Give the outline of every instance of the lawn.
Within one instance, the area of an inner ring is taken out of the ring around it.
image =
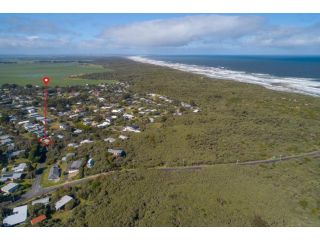
[[[93,80],[83,79],[79,77],[83,74],[102,72],[106,72],[111,70],[103,67],[103,66],[95,64],[87,64],[74,62],[60,63],[49,63],[29,62],[23,61],[16,64],[0,64],[0,85],[6,83],[24,85],[28,84],[39,85],[43,85],[41,80],[43,76],[50,76],[50,84],[53,86],[85,85],[86,84],[96,84],[108,82],[112,82],[112,79],[108,79],[107,81],[99,80]]]

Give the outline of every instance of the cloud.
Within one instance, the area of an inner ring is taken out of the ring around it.
[[[40,19],[30,18],[18,16],[13,16],[8,18],[2,23],[2,27],[0,29],[1,32],[5,32],[11,34],[45,34],[54,35],[69,34],[73,33],[72,31],[44,18]]]
[[[97,33],[103,23],[103,19],[95,30],[85,28],[82,22],[79,22],[77,27],[64,21],[53,21],[54,18],[31,18],[14,16],[6,19],[6,23],[0,23],[0,51],[5,52],[43,52],[48,53],[66,52],[98,54],[110,53],[133,54],[298,54],[320,54],[320,23],[299,25],[299,26],[284,24],[280,22],[271,24],[264,15],[227,15],[203,14],[171,18],[134,22],[122,25],[115,25],[103,28],[98,35]],[[89,20],[85,23],[90,23],[90,18],[86,17]]]
[[[45,38],[37,36],[27,36],[23,37],[0,37],[0,49],[6,50],[11,49],[13,50],[18,49],[53,49],[65,47],[69,45],[71,43],[65,38]]]
[[[215,41],[231,39],[236,39],[257,30],[264,20],[260,17],[256,16],[235,16],[213,15],[195,15],[193,16],[189,16],[171,19],[159,20],[154,20],[134,23],[120,26],[116,26],[105,29],[99,37],[100,39],[104,39],[106,43],[116,45],[114,46],[144,47],[174,47],[185,46],[194,42],[201,41]]]
[[[250,35],[243,39],[243,44],[258,46],[263,47],[281,48],[285,49],[300,48],[320,48],[320,23],[315,24],[303,27],[287,26],[269,26],[261,31],[259,31],[251,35]]]

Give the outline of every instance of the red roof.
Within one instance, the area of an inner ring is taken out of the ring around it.
[[[46,219],[46,216],[45,215],[41,215],[31,220],[31,224],[34,225]]]

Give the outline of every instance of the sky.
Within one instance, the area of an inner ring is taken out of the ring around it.
[[[192,54],[233,55],[320,55],[320,14],[0,14],[0,54],[37,55],[148,55]]]

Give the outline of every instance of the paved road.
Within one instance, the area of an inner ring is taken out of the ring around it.
[[[54,191],[60,188],[74,186],[102,176],[110,175],[117,172],[122,172],[135,171],[138,169],[125,169],[121,170],[111,171],[88,176],[84,178],[70,181],[64,183],[49,187],[41,188],[40,183],[40,179],[41,175],[37,175],[35,182],[32,187],[30,191],[23,195],[21,199],[11,204],[15,204],[27,201],[31,199]],[[237,162],[229,163],[221,163],[227,165],[250,165],[265,164],[284,161],[293,160],[297,160],[306,157],[320,157],[320,151],[313,151],[315,152],[310,152],[298,155],[282,157],[275,158],[263,160],[250,161],[235,163]],[[202,164],[198,165],[188,166],[164,167],[157,167],[147,168],[147,170],[175,171],[190,171],[199,170],[203,168],[213,167],[218,164],[209,165],[207,164]],[[11,203],[5,204],[7,205]]]
[[[22,198],[26,198],[27,199],[31,198],[38,193],[41,189],[41,184],[40,186],[42,172],[41,174],[37,174],[35,177],[35,179],[30,190],[23,195],[22,194]],[[44,163],[40,163],[37,169],[41,169],[45,167],[45,165]]]

